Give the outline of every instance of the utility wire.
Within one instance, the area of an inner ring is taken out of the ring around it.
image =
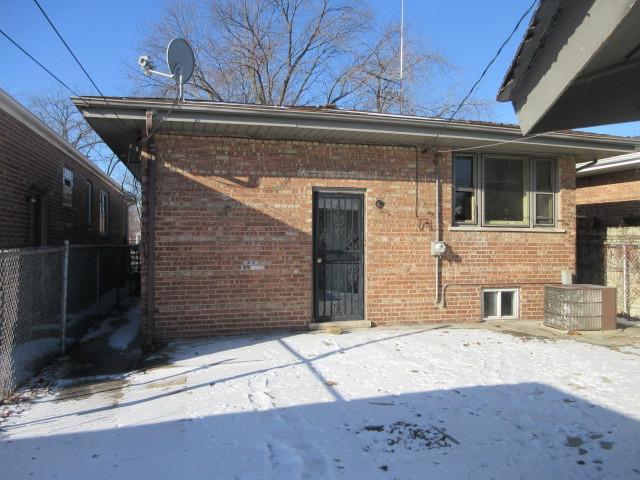
[[[449,150],[439,151],[442,153],[446,153],[467,151],[487,148],[500,145],[516,143],[531,139],[545,135],[550,134],[555,132],[545,132],[527,136],[512,140],[497,142],[478,146],[462,148],[458,148]]]
[[[33,0],[35,4],[65,47],[80,68],[104,101],[110,107],[112,107],[108,100],[86,69],[82,63],[61,34],[43,8],[37,0]],[[117,120],[125,124],[123,119],[114,111]],[[86,104],[88,103],[83,100]],[[76,94],[76,96],[80,96]]]
[[[177,89],[175,98],[172,104],[165,115],[152,130],[146,137],[139,142],[140,143],[144,141],[149,141],[154,134],[158,131],[160,127],[168,118],[174,109],[178,102],[180,98],[179,89]]]
[[[488,63],[479,77],[472,86],[466,95],[458,105],[451,116],[447,120],[445,123],[450,123],[460,111],[466,102],[486,75],[488,71],[495,62],[505,47],[507,45],[519,28],[521,24],[531,11],[538,1],[539,0],[533,0],[525,12],[521,16],[509,35],[502,43],[496,53]],[[435,146],[437,140],[440,135],[442,128],[437,133],[431,145]]]
[[[47,73],[53,78],[61,85],[74,95],[81,98],[79,94],[73,90],[73,89],[50,70],[46,67],[5,32],[0,29],[0,33],[25,55]]]
[[[101,97],[106,100],[104,95],[91,76],[80,61],[71,48],[60,33],[47,14],[38,1],[39,0],[33,0],[37,7],[43,15],[60,40],[78,65],[94,87],[97,90]]]

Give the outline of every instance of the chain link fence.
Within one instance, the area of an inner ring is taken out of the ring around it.
[[[3,398],[40,369],[50,359],[61,353],[80,338],[92,322],[111,311],[125,296],[138,289],[137,278],[131,275],[129,246],[75,246],[6,250],[0,252],[0,398]]]
[[[580,232],[578,236],[577,263],[577,279],[579,283],[587,283],[615,287],[617,291],[617,313],[630,319],[640,319],[640,234],[640,230],[636,227],[618,227],[608,229],[604,231],[594,231]]]

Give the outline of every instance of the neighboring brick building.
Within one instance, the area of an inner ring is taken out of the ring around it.
[[[478,321],[484,318],[541,319],[543,284],[561,282],[561,272],[575,270],[575,162],[634,150],[633,142],[622,138],[576,133],[551,134],[522,141],[517,127],[321,109],[246,106],[187,101],[171,109],[171,102],[144,99],[86,98],[74,100],[89,122],[122,159],[141,157],[130,164],[143,183],[143,283],[148,333],[162,339],[278,329],[303,329],[324,320],[364,320],[380,326]],[[432,241],[443,241],[447,251],[440,257],[432,255]],[[114,128],[111,118],[127,117],[131,128]]]
[[[633,153],[602,160],[593,165],[588,164],[583,168],[578,170],[576,184],[576,198],[578,217],[583,219],[585,226],[601,227],[636,226],[640,225],[640,153]]]
[[[127,205],[119,186],[98,168],[4,91],[0,90],[0,188],[0,248],[16,248],[20,247],[61,244],[66,238],[73,244],[115,244],[126,243],[127,231]]]

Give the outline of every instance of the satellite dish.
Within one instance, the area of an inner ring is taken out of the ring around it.
[[[170,41],[167,48],[167,64],[171,73],[178,82],[181,76],[182,83],[188,82],[192,76],[195,64],[195,59],[193,50],[187,41],[181,38],[177,38]]]
[[[188,42],[181,38],[177,38],[170,41],[167,48],[166,59],[171,74],[160,72],[155,70],[153,64],[149,56],[140,56],[137,62],[147,76],[153,74],[174,79],[178,85],[178,94],[180,99],[183,100],[183,85],[191,79],[195,65],[195,58],[194,53]]]

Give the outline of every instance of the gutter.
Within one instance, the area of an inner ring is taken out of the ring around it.
[[[425,139],[439,135],[443,139],[485,142],[516,141],[524,145],[570,148],[594,151],[603,150],[624,153],[633,152],[639,143],[628,138],[585,133],[569,132],[548,133],[524,140],[517,125],[494,125],[455,121],[451,122],[441,119],[367,112],[324,110],[307,110],[297,107],[281,107],[186,101],[176,106],[163,126],[168,127],[172,124],[204,124],[235,125],[261,127],[279,127],[301,129],[315,129],[321,131],[359,132],[365,134],[386,134],[410,136]],[[158,113],[169,110],[172,103],[163,100],[109,99],[108,103],[97,97],[74,97],[74,102],[88,120],[119,118],[142,123],[146,109],[153,109]],[[189,134],[181,128],[178,133]],[[416,141],[408,141],[409,146]]]
[[[578,177],[583,177],[613,172],[633,170],[640,168],[640,152],[635,152],[633,153],[587,163],[578,166],[576,173]]]

